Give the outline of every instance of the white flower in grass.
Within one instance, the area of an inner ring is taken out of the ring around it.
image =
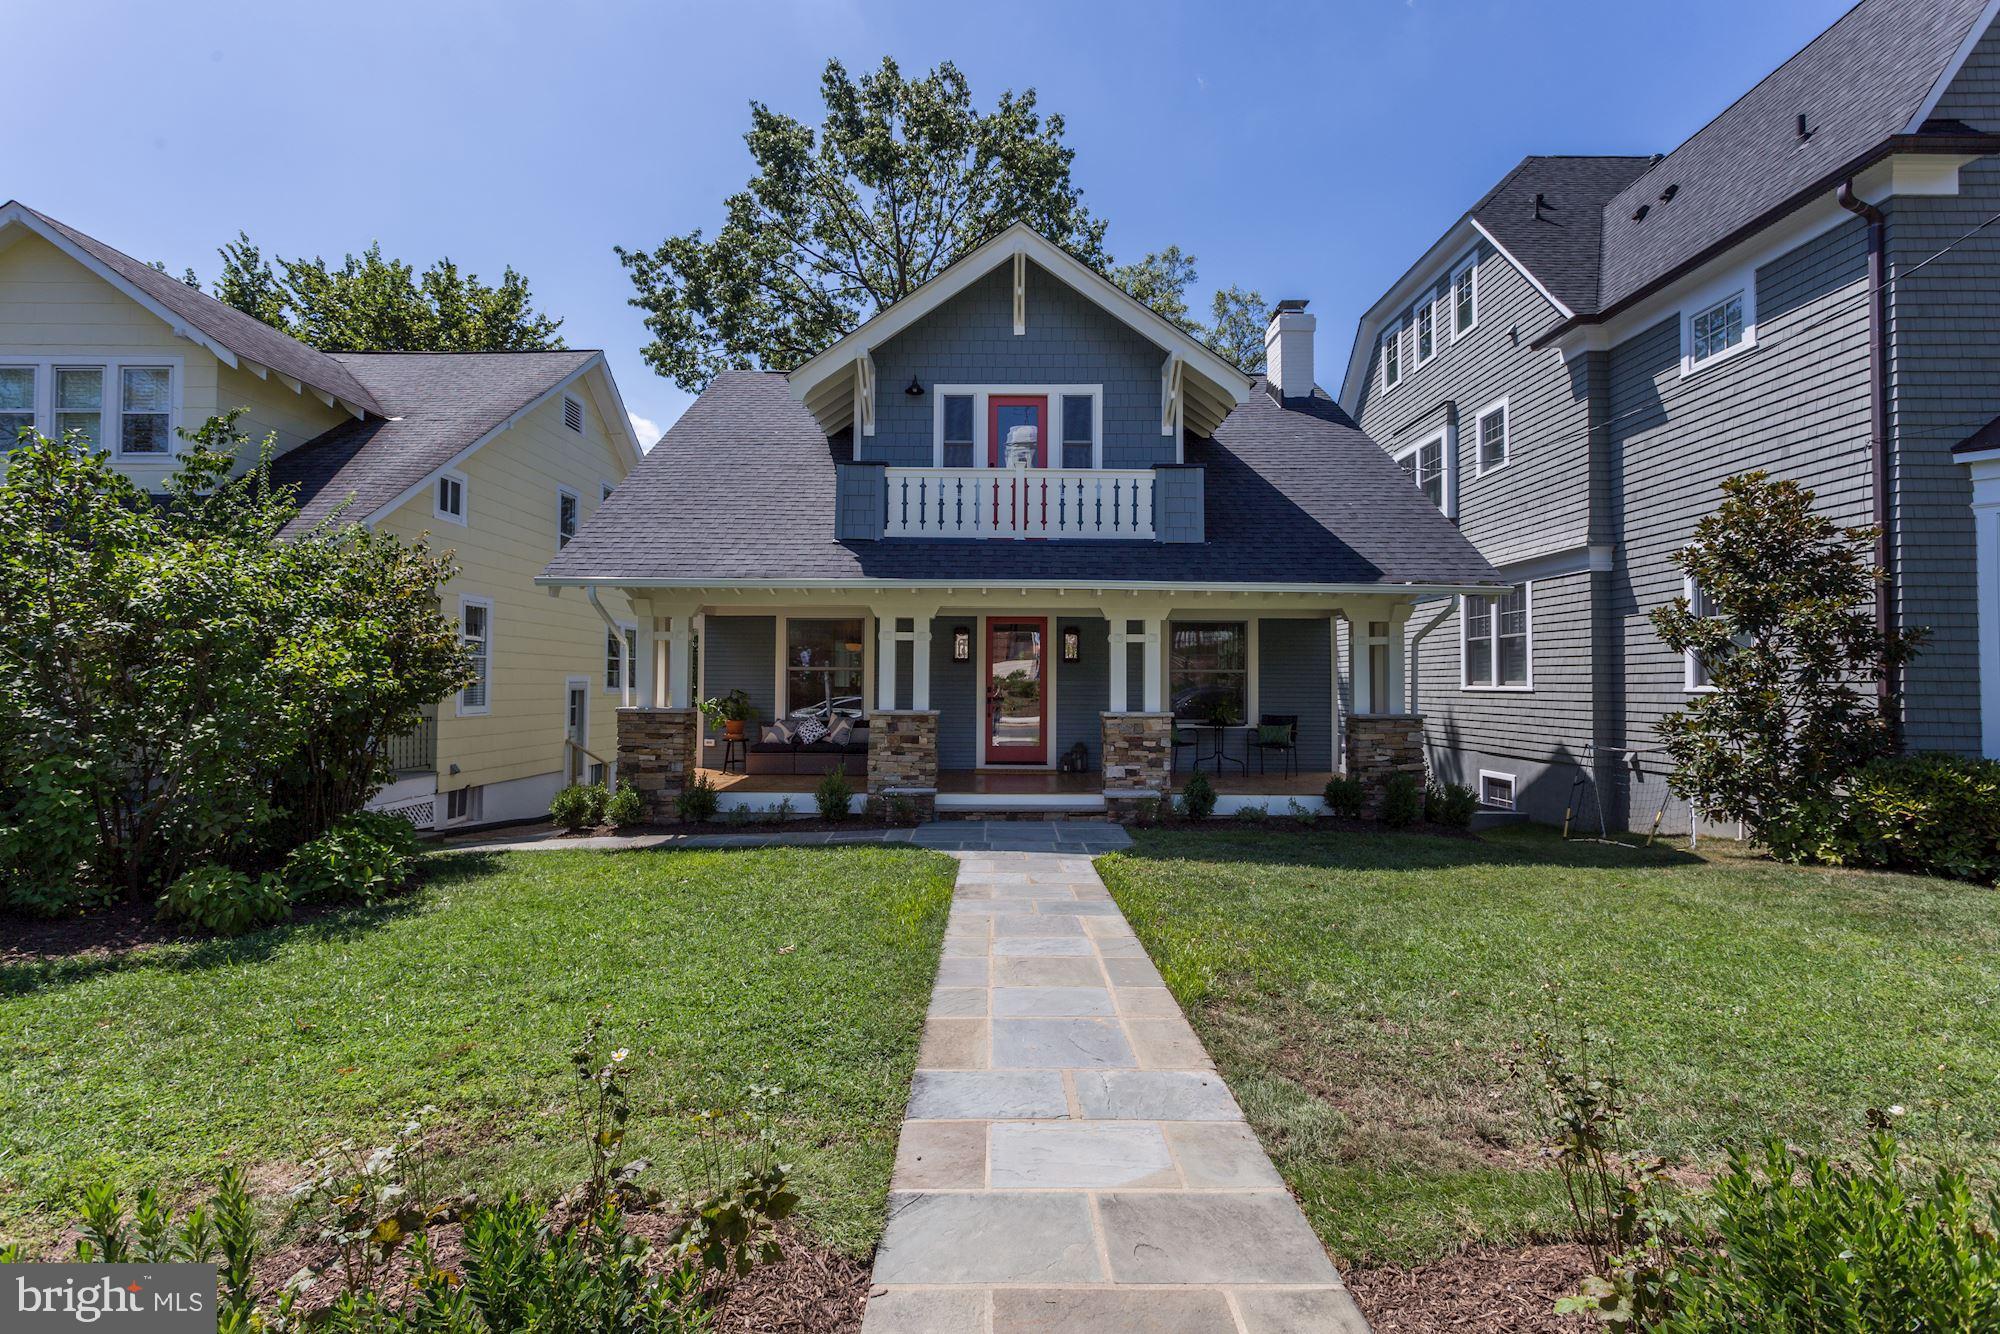
[[[628,1049],[620,1048],[611,1053],[611,1059],[614,1064],[624,1062],[629,1053]]]

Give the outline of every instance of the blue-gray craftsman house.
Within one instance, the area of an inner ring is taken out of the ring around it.
[[[1268,377],[1247,374],[1025,226],[1012,227],[792,371],[721,373],[547,569],[545,586],[629,596],[641,626],[620,729],[620,773],[660,798],[707,769],[730,807],[767,807],[810,791],[828,768],[848,770],[857,789],[924,807],[1119,811],[1164,794],[1196,766],[1213,774],[1226,804],[1314,805],[1329,774],[1422,769],[1422,721],[1410,711],[1408,618],[1420,599],[1497,590],[1496,571],[1313,379],[1314,320],[1302,302],[1283,302],[1267,332]],[[741,690],[756,711],[740,742],[704,724],[691,705]]]

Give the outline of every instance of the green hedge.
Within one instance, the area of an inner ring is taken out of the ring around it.
[[[1861,768],[1837,793],[1795,801],[1759,832],[1774,855],[1788,861],[1898,870],[1990,884],[2000,878],[2000,763],[1938,753],[1880,759]]]

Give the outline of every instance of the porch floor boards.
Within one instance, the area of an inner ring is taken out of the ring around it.
[[[1066,774],[1042,770],[951,770],[940,773],[938,791],[945,794],[1001,795],[1095,795],[1103,791],[1102,773]],[[1317,797],[1334,774],[1317,770],[1288,775],[1280,772],[1241,774],[1233,770],[1220,774],[1204,769],[1219,796]],[[703,768],[700,772],[722,793],[751,794],[755,793],[806,794],[813,792],[822,776],[810,774],[748,774]],[[850,776],[848,780],[855,793],[866,793],[866,777]],[[1176,789],[1186,781],[1187,770],[1174,774]]]

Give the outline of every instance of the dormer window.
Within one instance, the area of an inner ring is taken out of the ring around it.
[[[1033,467],[1088,468],[1099,466],[1103,390],[1101,385],[945,385],[935,386],[933,466],[947,468],[995,468],[1008,466],[1006,446],[1010,433],[1033,434]]]
[[[969,394],[942,395],[942,450],[941,467],[972,467],[975,447],[975,397]]]

